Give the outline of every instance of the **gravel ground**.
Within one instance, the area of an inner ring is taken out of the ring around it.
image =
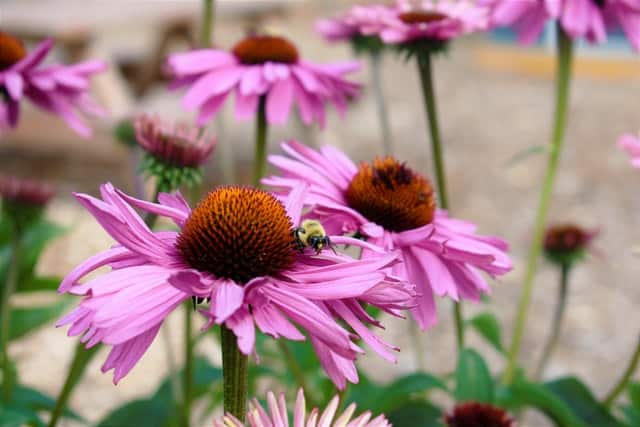
[[[566,318],[559,346],[546,374],[550,377],[569,374],[582,376],[598,395],[603,395],[619,375],[638,337],[640,291],[634,282],[640,270],[632,251],[638,240],[640,199],[634,189],[640,173],[629,166],[626,156],[614,146],[619,133],[637,130],[640,119],[636,95],[640,90],[640,75],[634,79],[601,79],[577,75],[572,88],[569,125],[551,213],[552,221],[571,221],[601,230],[596,242],[597,252],[573,274]],[[510,336],[545,159],[543,154],[533,154],[514,164],[510,160],[518,153],[549,141],[553,83],[548,75],[530,76],[486,68],[478,60],[478,52],[492,47],[484,38],[464,40],[436,62],[436,81],[453,215],[476,222],[483,233],[500,235],[510,241],[516,270],[493,285],[492,302],[487,306],[465,306],[467,315],[490,308],[503,322],[505,338]],[[50,179],[60,184],[61,194],[48,210],[50,219],[69,226],[69,232],[48,249],[39,269],[46,274],[65,274],[80,261],[110,244],[110,239],[69,196],[70,190],[96,192],[98,183],[109,180],[131,191],[130,165],[126,150],[113,145],[104,129],[90,142],[79,141],[56,121],[30,111],[21,129],[0,145],[0,171]],[[397,156],[419,171],[432,173],[425,124],[415,67],[390,56],[385,58],[383,71]],[[100,374],[99,367],[105,355],[97,356],[72,399],[72,405],[90,420],[98,420],[111,408],[134,397],[148,394],[167,371],[163,340],[159,339],[129,376],[114,388],[110,375]],[[271,151],[278,151],[277,140],[296,135],[313,144],[330,143],[340,147],[357,160],[364,160],[381,151],[374,102],[369,92],[351,109],[345,121],[331,114],[327,130],[304,132],[296,124],[272,130]],[[76,341],[65,337],[65,329],[46,328],[12,345],[23,381],[54,395],[58,391]],[[540,263],[522,354],[525,361],[536,360],[547,333],[555,297],[557,275],[546,263]],[[424,335],[427,369],[441,373],[453,369],[454,340],[449,302],[439,301],[440,323]],[[326,47],[318,37],[308,35],[313,9],[297,12],[290,21],[274,20],[268,24],[292,36],[301,46],[302,53],[319,60],[346,58],[351,54],[345,46]],[[375,357],[366,357],[360,365],[374,377],[383,381],[416,368],[406,322],[391,321],[385,335],[403,349],[394,367]],[[251,162],[252,124],[234,124],[230,109],[226,109],[220,143],[231,145],[240,176]],[[140,103],[148,111],[174,112],[178,107],[177,97],[158,88]],[[226,46],[239,36],[239,27],[228,21],[220,26],[216,37]],[[500,357],[470,333],[469,341],[487,354],[497,372],[503,366]],[[170,318],[171,346],[180,346],[180,316]],[[217,350],[205,340],[198,350],[216,359]],[[213,162],[209,176],[219,177],[219,162]],[[365,83],[369,77],[366,69],[357,77]],[[529,426],[545,425],[539,420],[531,419]]]

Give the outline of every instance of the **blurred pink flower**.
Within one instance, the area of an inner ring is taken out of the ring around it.
[[[236,334],[240,351],[247,355],[254,351],[255,325],[263,332],[276,338],[304,340],[305,336],[293,325],[291,320],[304,329],[311,339],[336,356],[352,362],[362,350],[351,341],[352,335],[336,323],[322,303],[355,301],[361,311],[359,303],[383,299],[389,295],[411,301],[414,293],[406,284],[390,279],[381,270],[396,262],[396,256],[385,254],[362,261],[325,251],[318,255],[313,251],[297,251],[292,228],[299,223],[305,186],[299,186],[282,203],[268,192],[246,187],[221,187],[211,192],[192,210],[180,194],[160,194],[158,204],[135,199],[114,188],[110,183],[101,187],[102,200],[83,194],[76,194],[76,198],[117,242],[115,246],[86,260],[65,277],[58,291],[85,296],[78,307],[58,322],[58,326],[70,324],[69,336],[85,334],[80,340],[90,347],[100,342],[114,347],[102,368],[104,372],[115,367],[114,383],[125,376],[139,360],[154,339],[163,321],[176,307],[189,298],[210,299],[210,308],[200,310],[208,319],[205,329],[213,324],[224,324]],[[132,207],[170,218],[180,230],[152,232]],[[105,265],[112,270],[80,284],[79,279]],[[340,377],[342,365],[325,365],[331,378]],[[335,242],[370,247],[367,243],[337,236]],[[348,322],[359,313],[351,308],[339,312]]]
[[[238,120],[254,119],[262,98],[265,103],[267,121],[272,124],[282,124],[287,121],[292,105],[296,104],[303,122],[308,125],[315,121],[324,127],[325,121],[325,104],[331,101],[342,115],[346,112],[348,100],[359,93],[360,85],[345,79],[344,74],[360,69],[360,63],[356,61],[322,64],[315,64],[301,59],[295,46],[283,37],[252,35],[237,43],[231,51],[209,49],[173,54],[168,58],[168,68],[174,79],[173,88],[188,86],[188,90],[181,103],[187,111],[199,110],[198,124],[203,125],[219,111],[227,97],[234,91],[236,96],[235,115]]]
[[[164,121],[158,116],[151,116],[144,114],[137,117],[134,122],[135,133],[137,142],[147,153],[164,162],[179,167],[200,167],[209,157],[217,142],[216,138],[203,133],[200,128],[184,123],[173,123],[169,121]]]
[[[307,417],[304,390],[299,389],[293,413],[293,427],[391,427],[389,422],[382,414],[372,420],[372,414],[368,411],[355,418],[352,418],[357,406],[352,402],[339,416],[337,412],[339,405],[339,397],[335,396],[322,412],[317,408],[313,408]],[[277,397],[271,392],[267,392],[267,401],[269,412],[265,410],[257,399],[253,400],[247,413],[247,423],[242,422],[230,414],[214,421],[214,427],[289,427],[289,419],[284,392]]]
[[[619,138],[618,142],[618,146],[629,154],[631,158],[631,164],[636,168],[640,168],[640,138],[635,136],[631,134],[624,134]]]
[[[384,26],[383,22],[388,19],[396,15],[397,11],[393,8],[385,5],[355,5],[343,15],[337,18],[325,19],[321,19],[316,22],[315,29],[329,41],[341,41],[348,40],[357,35],[370,36],[377,36]]]
[[[476,31],[487,30],[489,21],[488,10],[484,7],[479,7],[475,2],[463,0],[459,1],[441,0],[424,0],[416,7],[412,2],[405,0],[397,0],[394,14],[388,14],[382,17],[383,25],[379,33],[383,41],[394,44],[405,43],[423,39],[445,41]]]
[[[436,209],[434,193],[428,180],[391,157],[375,160],[372,164],[364,163],[358,168],[343,152],[326,145],[318,152],[296,142],[289,142],[281,146],[290,157],[270,156],[270,161],[282,174],[263,179],[263,183],[285,191],[291,191],[304,182],[310,186],[303,203],[312,209],[308,215],[321,219],[329,234],[357,233],[367,238],[369,242],[399,254],[403,262],[392,266],[393,274],[416,285],[418,305],[410,310],[423,330],[436,322],[434,294],[441,296],[447,295],[455,300],[466,299],[478,302],[481,292],[490,293],[490,288],[478,271],[483,271],[492,276],[500,276],[512,270],[512,264],[506,252],[508,245],[504,240],[494,237],[477,235],[475,224],[448,217],[445,211]],[[367,257],[370,251],[364,250],[363,257]]]
[[[0,175],[0,200],[11,203],[17,203],[39,207],[44,207],[56,193],[54,186],[47,182],[40,181],[29,179],[25,179],[12,176],[4,176]]]
[[[89,77],[106,69],[106,64],[100,61],[92,60],[68,66],[62,65],[50,65],[46,66],[42,64],[53,45],[53,41],[48,39],[39,44],[33,51],[27,52],[20,41],[5,33],[0,32],[0,103],[5,103],[0,110],[0,127],[4,126],[15,127],[19,119],[20,103],[25,97],[44,110],[59,116],[75,131],[83,137],[89,137],[92,133],[90,128],[75,110],[91,116],[101,117],[105,112],[89,97]]]
[[[584,38],[593,43],[601,43],[606,41],[606,31],[621,27],[636,50],[640,50],[640,0],[487,0],[483,3],[488,5],[491,10],[491,20],[493,25],[502,26],[514,26],[519,35],[519,41],[524,44],[530,44],[538,39],[548,20],[553,19],[559,20],[564,30],[573,38]]]

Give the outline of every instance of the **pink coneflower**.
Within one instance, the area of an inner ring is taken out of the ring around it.
[[[368,411],[353,419],[356,406],[353,402],[342,413],[338,415],[339,397],[335,396],[323,411],[314,407],[307,416],[304,392],[301,388],[298,392],[293,415],[293,427],[390,427],[389,421],[382,415],[372,419],[372,414]],[[271,392],[267,392],[268,413],[257,399],[253,400],[247,413],[247,423],[242,422],[232,415],[228,414],[223,418],[214,421],[214,427],[289,427],[289,419],[284,392],[277,397]]]
[[[21,99],[26,98],[44,110],[59,116],[75,131],[83,137],[89,137],[92,131],[75,110],[91,116],[102,117],[104,111],[89,97],[89,77],[106,69],[106,64],[100,61],[92,60],[68,66],[60,65],[50,65],[46,66],[42,64],[53,45],[53,41],[48,39],[39,44],[33,51],[28,53],[20,41],[8,34],[0,32],[0,102],[6,104],[0,113],[0,120],[5,120],[5,125],[16,127],[19,117]]]
[[[488,404],[473,402],[468,402],[456,406],[451,413],[445,415],[444,422],[447,427],[513,427],[516,423],[505,410]]]
[[[631,162],[632,166],[636,168],[640,168],[640,137],[630,134],[623,134],[618,140],[618,146],[627,152],[631,158]]]
[[[203,125],[217,113],[229,95],[236,93],[235,116],[242,121],[255,117],[261,107],[266,109],[266,121],[271,124],[282,124],[287,121],[291,108],[295,104],[304,123],[318,122],[322,127],[325,123],[325,103],[333,103],[341,114],[346,112],[347,101],[359,93],[360,86],[345,79],[344,75],[360,68],[358,61],[324,64],[314,64],[301,58],[296,47],[285,38],[265,35],[252,35],[237,43],[230,51],[208,49],[170,55],[168,62],[169,71],[175,78],[174,87],[190,87],[181,103],[186,110],[199,110],[198,124]]]
[[[324,146],[319,153],[294,141],[281,145],[292,158],[271,155],[270,162],[280,170],[281,175],[264,179],[263,183],[282,189],[294,189],[302,182],[307,182],[310,187],[304,203],[312,208],[311,215],[322,219],[330,233],[357,233],[367,238],[369,242],[398,253],[404,262],[393,266],[394,274],[417,285],[417,306],[411,310],[421,328],[427,328],[436,322],[434,294],[441,296],[447,295],[455,300],[466,299],[477,301],[481,292],[490,292],[490,287],[478,273],[478,269],[496,277],[511,271],[512,265],[506,253],[507,243],[496,237],[479,236],[475,233],[476,227],[472,223],[450,218],[445,211],[437,210],[432,187],[428,180],[391,157],[375,160],[372,164],[364,163],[358,167],[345,154],[330,146]]]
[[[200,167],[209,157],[217,142],[216,138],[209,135],[197,128],[186,123],[175,123],[164,121],[158,116],[151,116],[144,114],[137,117],[134,122],[136,140],[145,151],[160,161],[179,167]]]
[[[33,206],[44,207],[55,194],[55,189],[51,184],[31,179],[25,179],[8,176],[0,176],[0,199],[5,202],[10,202]]]
[[[329,41],[342,41],[351,40],[359,36],[377,36],[384,27],[384,21],[392,18],[397,12],[395,8],[384,5],[355,5],[340,17],[328,19],[321,19],[316,22],[315,29]]]
[[[163,321],[179,304],[190,298],[210,298],[210,309],[201,311],[210,319],[207,325],[223,324],[235,333],[240,351],[246,355],[254,352],[255,327],[275,338],[305,340],[304,336],[291,322],[303,328],[312,340],[321,344],[337,355],[351,361],[363,351],[351,341],[352,335],[336,323],[321,305],[333,301],[385,301],[386,295],[402,293],[409,302],[413,294],[406,284],[390,279],[381,271],[395,262],[395,256],[383,255],[360,261],[325,250],[317,256],[314,250],[303,251],[297,250],[293,229],[299,223],[305,187],[298,187],[283,203],[268,192],[246,187],[221,187],[210,192],[192,211],[181,196],[161,193],[157,204],[133,198],[117,190],[109,183],[101,187],[102,200],[83,194],[76,194],[77,199],[119,244],[88,259],[73,270],[62,282],[59,290],[86,297],[75,310],[59,321],[58,325],[71,324],[70,336],[84,334],[81,340],[89,347],[101,342],[114,346],[102,369],[106,371],[115,368],[114,382],[118,381],[130,371],[153,341]],[[152,232],[131,207],[170,218],[179,226],[179,231]],[[77,280],[102,266],[110,266],[112,270],[82,284]],[[334,242],[371,246],[354,240],[336,236]],[[345,316],[356,311],[347,309]]]
[[[166,191],[180,188],[183,184],[191,187],[201,182],[202,172],[200,167],[204,164],[211,154],[217,142],[216,138],[209,135],[196,126],[191,126],[186,123],[175,123],[164,121],[159,116],[149,116],[144,114],[134,119],[135,139],[145,152],[145,156],[139,168],[149,176],[155,176],[157,180],[156,187]]]
[[[395,44],[404,44],[424,40],[445,42],[449,40],[471,32],[488,29],[488,14],[486,8],[477,6],[475,2],[467,1],[427,0],[415,5],[408,1],[398,0],[396,7],[396,13],[390,16],[388,15],[383,18],[384,24],[379,34],[385,42]]]
[[[491,20],[494,25],[503,26],[514,26],[519,35],[520,43],[529,44],[538,39],[549,19],[557,19],[565,32],[573,38],[579,38],[583,37],[593,43],[603,43],[606,39],[606,31],[618,28],[623,30],[636,50],[640,50],[640,0],[634,0],[487,0],[488,5],[491,9]]]

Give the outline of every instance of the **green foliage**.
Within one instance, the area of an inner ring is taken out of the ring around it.
[[[418,38],[418,39],[395,46],[396,50],[402,55],[404,60],[408,61],[415,57],[417,61],[421,63],[429,61],[429,57],[433,54],[438,54],[445,53],[448,48],[448,41],[426,38]]]
[[[52,411],[55,405],[55,399],[32,388],[22,385],[15,385],[12,390],[11,399],[6,407],[0,406],[0,426],[45,426],[38,413],[43,411],[48,412]],[[80,421],[84,420],[78,415],[71,410],[67,410],[62,413],[66,417]]]
[[[385,414],[394,427],[443,427],[442,420],[443,415],[439,408],[427,402],[409,402]]]
[[[124,119],[117,123],[113,130],[113,137],[119,142],[126,146],[131,147],[135,147],[138,145],[136,137],[135,130],[132,119]]]
[[[631,427],[640,426],[640,383],[631,383],[628,387],[627,391],[628,391],[629,404],[625,405],[621,407],[622,414],[624,417],[627,426]]]
[[[489,370],[486,364],[482,358],[475,350],[469,349],[465,349],[460,353],[455,375],[456,381],[455,397],[456,402],[460,403],[468,401],[472,401],[484,403],[493,403],[495,394],[494,383]]]
[[[351,37],[350,42],[354,51],[357,55],[368,54],[376,56],[381,55],[388,46],[377,36],[373,35],[369,36],[358,34]]]
[[[143,427],[173,427],[179,425],[179,405],[180,395],[174,397],[172,386],[172,378],[168,377],[163,381],[154,394],[148,398],[131,401],[111,412],[96,427],[128,427],[132,426]],[[193,399],[199,399],[206,395],[218,401],[209,402],[208,408],[212,408],[220,404],[222,396],[221,390],[222,370],[218,367],[212,366],[206,358],[196,357],[194,361],[193,380]],[[181,386],[183,371],[181,370],[176,377],[179,386]]]
[[[566,377],[545,384],[545,387],[558,397],[561,400],[588,426],[593,427],[620,427],[621,425],[597,399],[593,395],[589,389],[580,381],[574,377]]]
[[[62,235],[66,230],[62,227],[43,219],[30,226],[24,233],[21,242],[21,248],[20,265],[18,275],[18,279],[17,292],[25,292],[56,289],[59,283],[54,283],[57,278],[51,277],[42,277],[36,276],[35,271],[38,262],[46,246],[54,239]],[[11,255],[11,226],[9,222],[6,218],[0,218],[0,284],[5,282]]]
[[[166,191],[177,189],[184,185],[189,188],[199,185],[202,179],[202,172],[200,168],[196,167],[179,166],[171,165],[146,153],[140,165],[140,171],[149,176],[155,177],[158,181],[158,187]]]
[[[515,411],[527,408],[533,408],[538,410],[544,414],[550,419],[559,427],[588,427],[583,421],[573,413],[570,407],[561,399],[544,385],[529,382],[523,379],[519,379],[509,386],[501,388],[497,395],[497,405],[511,411]]]
[[[9,339],[12,340],[20,338],[55,319],[61,315],[69,304],[69,300],[65,298],[50,304],[37,307],[21,308],[12,308],[10,318],[10,328]]]
[[[501,328],[498,319],[491,313],[485,312],[477,315],[467,320],[467,324],[476,331],[490,344],[500,353],[504,353],[504,348],[502,342],[502,337]]]

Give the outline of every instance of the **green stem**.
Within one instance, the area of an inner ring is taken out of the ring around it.
[[[9,354],[9,342],[11,315],[11,309],[10,298],[15,291],[17,286],[21,253],[21,237],[22,233],[16,228],[12,231],[11,250],[11,257],[9,262],[6,280],[4,285],[0,302],[0,351],[2,354],[2,378],[3,402],[8,403],[11,399],[13,383],[11,362]]]
[[[248,357],[242,354],[238,348],[236,335],[225,326],[221,324],[221,339],[222,353],[223,373],[224,411],[233,415],[241,421],[245,421],[246,411],[246,406],[248,387]]]
[[[202,26],[201,43],[202,47],[207,48],[212,47],[213,43],[213,25],[215,14],[215,7],[214,0],[203,0],[203,5]]]
[[[381,66],[381,52],[372,52],[370,55],[370,61],[371,81],[374,97],[376,102],[378,119],[381,129],[382,138],[384,153],[386,155],[392,155],[393,151],[392,142],[388,112],[382,87]]]
[[[185,315],[185,340],[184,344],[185,356],[184,374],[183,383],[183,418],[185,427],[189,427],[190,425],[193,389],[193,360],[192,323],[191,302],[187,301],[183,306]]]
[[[537,212],[532,240],[529,251],[521,296],[518,305],[516,319],[507,361],[507,365],[501,381],[507,384],[513,380],[523,337],[533,286],[533,281],[542,247],[547,216],[553,189],[566,127],[573,53],[573,44],[571,39],[558,24],[558,42],[556,88],[556,100],[554,125],[549,156]]]
[[[96,345],[89,349],[85,349],[83,342],[76,345],[74,357],[69,368],[63,387],[58,397],[49,422],[47,427],[55,427],[66,408],[72,392],[75,387],[79,382],[85,370],[89,363],[102,346]]]
[[[563,264],[560,269],[560,281],[558,291],[558,297],[552,322],[550,335],[543,351],[542,356],[535,371],[533,378],[538,380],[543,374],[547,364],[557,344],[559,337],[567,300],[568,282],[570,270],[570,266],[567,264]]]
[[[441,139],[438,121],[435,90],[433,82],[432,58],[430,53],[426,53],[418,56],[417,60],[429,130],[438,194],[439,204],[442,209],[446,210],[450,210],[446,181],[446,175],[443,154]],[[453,302],[453,315],[455,323],[456,337],[456,343],[459,352],[464,348],[464,326],[461,302]]]
[[[624,390],[627,386],[631,378],[635,372],[637,368],[640,361],[640,340],[639,338],[636,348],[629,364],[627,368],[620,379],[609,393],[608,393],[603,402],[606,407],[610,407],[615,400]]]
[[[253,186],[260,187],[260,181],[265,174],[266,166],[266,156],[267,134],[268,126],[267,128],[266,111],[266,97],[261,95],[256,120],[256,139],[255,154],[254,167]]]

